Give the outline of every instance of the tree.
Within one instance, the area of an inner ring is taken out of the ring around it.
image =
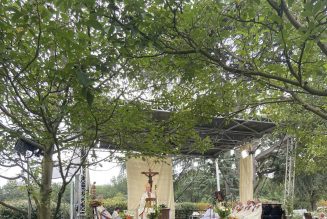
[[[39,189],[39,195],[33,195],[41,218],[49,217],[50,208],[51,178],[55,154],[63,181],[63,187],[58,196],[59,200],[71,178],[66,180],[68,168],[77,166],[75,172],[84,164],[88,151],[96,145],[100,136],[106,136],[122,150],[139,150],[146,154],[162,154],[166,152],[176,152],[190,137],[200,143],[198,148],[203,149],[209,144],[202,142],[193,129],[194,125],[208,120],[215,116],[240,116],[251,117],[264,115],[271,116],[282,125],[282,129],[297,133],[305,143],[317,142],[321,145],[318,158],[325,153],[322,147],[327,140],[322,134],[326,125],[326,35],[325,24],[326,2],[306,2],[294,1],[277,3],[273,0],[262,1],[238,1],[222,4],[216,1],[171,1],[167,0],[149,1],[84,1],[26,2],[1,1],[0,92],[1,134],[2,155],[7,159],[1,165],[18,165],[26,171],[26,158],[13,156],[13,145],[17,138],[34,141],[42,156],[31,165],[30,177]],[[178,111],[169,121],[153,123],[148,109],[162,107]],[[73,160],[66,161],[62,153],[68,151],[69,156],[77,159],[80,148],[85,152],[76,166]],[[312,138],[307,137],[302,128],[313,122]],[[304,148],[305,156],[318,156],[309,149],[317,145]],[[297,129],[290,128],[295,122]],[[158,147],[152,147],[154,141]]]
[[[297,198],[296,199],[296,205],[303,208],[303,207],[308,208],[312,211],[315,211],[317,208],[317,202],[322,199],[326,197],[327,193],[325,185],[326,179],[326,174],[322,172],[316,172],[318,173],[308,174],[298,174],[296,178],[295,194]]]
[[[126,53],[143,67],[148,74],[148,80],[155,84],[171,81],[167,89],[160,89],[157,93],[161,95],[163,103],[178,110],[188,110],[197,115],[200,121],[209,119],[213,116],[241,116],[246,117],[267,116],[277,122],[281,131],[293,134],[302,142],[307,153],[306,157],[320,157],[325,153],[323,147],[326,141],[325,132],[327,115],[326,106],[326,81],[327,74],[326,57],[327,53],[326,38],[326,2],[319,1],[276,1],[272,0],[244,1],[198,1],[135,1],[131,2],[126,0],[121,4],[116,4],[115,13],[108,16],[114,22],[121,26],[130,38],[130,45],[137,46],[137,50],[127,48]],[[319,149],[319,153],[312,152],[312,148]]]
[[[124,175],[120,175],[116,177],[113,178],[110,184],[111,185],[98,185],[96,186],[96,190],[97,194],[99,194],[103,195],[104,198],[109,199],[110,199],[116,196],[119,194],[123,195],[126,199],[127,201],[127,178],[125,174]]]
[[[26,183],[36,205],[39,219],[56,217],[59,211],[62,197],[68,184],[83,165],[89,165],[86,161],[89,151],[96,147],[100,138],[108,138],[117,149],[128,151],[136,150],[148,155],[155,154],[159,155],[165,152],[178,149],[188,134],[192,135],[196,132],[185,126],[181,129],[179,122],[165,124],[153,121],[151,112],[152,106],[141,100],[147,90],[152,89],[142,82],[142,73],[124,54],[126,44],[124,34],[119,26],[115,26],[108,18],[102,15],[106,7],[108,14],[114,11],[106,1],[1,1],[0,6],[0,22],[1,32],[0,51],[1,55],[0,64],[0,116],[1,165],[8,167],[19,166],[23,172],[15,178],[22,178]],[[57,196],[56,211],[51,214],[50,205],[52,174],[54,167],[58,168],[62,182]],[[14,147],[18,139],[33,145],[33,151],[16,153]],[[169,141],[174,143],[174,147],[166,147]],[[186,134],[179,137],[184,128]],[[166,128],[172,132],[163,132]]]
[[[145,52],[140,51],[139,56],[148,57],[159,57],[172,56],[178,59],[185,58],[189,68],[184,73],[184,77],[195,77],[199,75],[192,67],[201,67],[197,64],[203,62],[209,67],[214,67],[214,71],[207,70],[206,73],[212,76],[225,75],[225,79],[237,79],[245,86],[249,86],[248,80],[256,83],[257,93],[266,95],[267,88],[272,92],[269,96],[277,101],[289,101],[297,104],[326,120],[325,102],[327,94],[325,90],[326,82],[326,69],[325,60],[327,53],[326,38],[325,21],[326,3],[293,1],[287,4],[284,0],[279,4],[273,0],[265,1],[229,1],[225,4],[217,3],[217,1],[196,1],[191,3],[185,2],[163,1],[159,4],[152,4],[144,9],[127,6],[121,8],[121,14],[127,16],[112,17],[126,29],[137,31],[141,38],[151,45]],[[133,13],[137,15],[144,13],[146,19],[142,22],[138,16],[130,17]],[[218,84],[222,79],[216,78]]]
[[[208,202],[208,200],[212,200],[213,195],[212,195],[215,190],[216,186],[215,170],[211,159],[199,158],[193,158],[187,157],[179,156],[174,159],[175,172],[174,175],[174,186],[175,202]]]
[[[183,201],[202,202],[207,202],[211,203],[214,202],[214,193],[217,189],[217,182],[216,173],[215,158],[197,157],[199,158],[178,156],[174,161],[174,165],[176,170],[174,176],[174,180],[175,200],[179,202]],[[221,152],[217,157],[219,163],[220,179],[220,187],[228,201],[234,201],[238,195],[239,188],[238,183],[239,169],[237,169],[238,157],[229,152]]]
[[[101,88],[105,82],[115,75],[111,69],[102,69],[104,64],[109,65],[109,58],[114,58],[115,55],[100,55],[113,50],[101,46],[105,41],[100,39],[100,31],[95,28],[98,23],[90,12],[93,5],[80,5],[76,2],[72,3],[71,8],[58,2],[54,5],[48,3],[35,1],[29,2],[14,2],[9,1],[1,3],[1,33],[2,37],[1,46],[1,89],[2,93],[0,105],[1,115],[4,119],[1,123],[2,134],[1,138],[2,144],[12,146],[17,138],[32,139],[43,157],[35,161],[39,165],[31,164],[31,171],[27,172],[34,184],[39,190],[39,194],[32,192],[38,211],[39,218],[49,218],[50,210],[51,179],[54,162],[53,156],[56,155],[57,162],[62,180],[62,186],[58,195],[58,205],[54,217],[59,210],[61,197],[65,189],[72,178],[67,176],[73,166],[72,161],[77,155],[76,151],[85,146],[85,154],[73,172],[77,172],[86,159],[88,150],[95,146],[98,133],[98,126],[111,118],[118,101],[113,97],[105,104],[101,94],[95,90]],[[26,159],[21,159],[13,155],[13,147],[5,147],[2,154],[7,161],[19,166],[26,171]],[[65,158],[63,154],[67,150],[73,150],[71,157]],[[101,120],[97,118],[104,112],[108,113]],[[96,57],[93,53],[100,53]],[[95,96],[100,98],[94,101]],[[97,107],[92,107],[93,102]]]
[[[26,186],[24,185],[19,184],[17,181],[9,181],[9,182],[1,187],[0,199],[3,200],[13,200],[24,197],[25,198],[27,198],[27,194],[23,191],[25,190],[22,188]]]

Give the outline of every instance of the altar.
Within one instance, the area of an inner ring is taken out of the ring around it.
[[[249,201],[245,204],[241,203],[241,202],[236,205],[233,209],[231,214],[229,217],[229,218],[242,219],[261,219],[262,217],[262,204],[258,202],[256,203],[253,201]]]
[[[156,200],[152,200],[151,207],[155,207],[158,208],[161,204],[167,207],[160,210],[159,217],[161,219],[175,219],[175,205],[174,200],[173,185],[172,162],[171,158],[167,158],[160,160],[153,158],[149,158],[147,157],[142,159],[140,158],[131,158],[126,161],[127,175],[128,208],[128,212],[133,212],[133,219],[140,219],[138,212],[140,205],[140,199],[144,192],[144,188],[145,184],[152,184],[151,192],[153,193]]]

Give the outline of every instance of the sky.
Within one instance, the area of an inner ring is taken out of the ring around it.
[[[116,162],[111,162],[103,161],[105,162],[101,162],[101,167],[100,165],[94,166],[89,167],[90,182],[94,182],[95,181],[97,185],[101,185],[110,184],[113,178],[118,176],[120,172],[121,168],[120,169],[120,164]],[[21,169],[17,167],[7,168],[0,167],[0,175],[2,175],[8,177],[13,177],[18,176],[16,175],[20,173]],[[53,178],[53,182],[60,182],[59,178],[59,174],[58,170],[54,169]],[[1,178],[0,179],[0,186],[1,186],[5,185],[8,181],[8,180]],[[97,154],[100,159],[106,156],[106,152],[100,152],[102,153],[97,153]]]
[[[89,168],[90,182],[92,183],[95,181],[97,185],[101,185],[110,184],[113,178],[118,176],[120,172],[120,168],[119,164],[115,163],[104,163],[102,167],[91,167]]]
[[[90,181],[91,182],[97,181],[96,182],[97,185],[101,185],[110,184],[113,178],[118,176],[120,172],[120,167],[116,164],[118,163],[104,163],[102,167],[92,167],[89,169]],[[3,169],[3,167],[0,171],[0,175],[5,175],[3,176],[11,177],[15,176],[20,172],[19,168],[9,168]],[[0,186],[1,186],[5,185],[8,181],[8,180],[1,178],[0,179]],[[59,180],[55,178],[53,180],[54,182],[58,182]]]

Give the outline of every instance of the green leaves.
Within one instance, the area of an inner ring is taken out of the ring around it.
[[[79,68],[76,72],[77,78],[79,83],[84,87],[88,87],[90,86],[92,82],[85,72],[81,69]]]
[[[85,98],[86,99],[89,106],[93,106],[92,105],[94,99],[94,96],[91,89],[88,87],[82,87],[82,94]]]
[[[85,22],[86,25],[93,28],[97,30],[103,30],[103,28],[102,24],[98,21],[96,15],[92,14],[90,17],[90,19]]]

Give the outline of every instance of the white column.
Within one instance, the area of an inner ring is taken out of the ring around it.
[[[216,179],[217,187],[217,191],[220,191],[220,177],[219,173],[220,173],[218,162],[218,158],[215,159],[216,173]]]
[[[70,219],[74,219],[75,206],[74,199],[74,183],[72,179],[70,187]]]

